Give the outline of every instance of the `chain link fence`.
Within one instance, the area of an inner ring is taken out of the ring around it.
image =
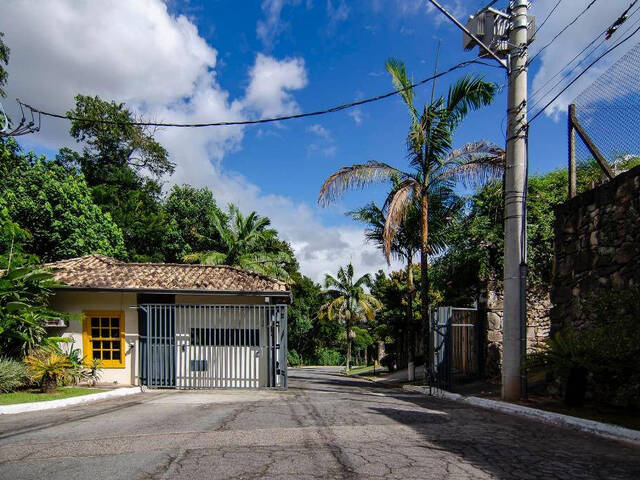
[[[575,98],[575,118],[595,146],[610,166],[614,174],[626,169],[631,158],[640,156],[640,42],[606,71],[590,86]],[[594,155],[582,138],[576,134],[575,143],[575,159],[578,164],[594,161]]]

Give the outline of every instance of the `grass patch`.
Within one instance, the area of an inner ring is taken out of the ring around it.
[[[24,403],[28,403],[44,401],[61,399],[97,393],[104,391],[103,389],[79,387],[65,387],[59,388],[56,393],[45,394],[36,389],[23,390],[9,393],[4,393],[0,394],[0,405],[6,405]]]

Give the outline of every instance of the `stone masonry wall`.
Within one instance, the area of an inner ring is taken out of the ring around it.
[[[486,303],[484,307],[486,311],[486,341],[485,372],[488,377],[498,377],[501,371],[502,359],[503,324],[503,296],[502,285],[487,288]],[[534,350],[549,336],[551,303],[549,291],[529,291],[527,295],[527,352]]]
[[[583,303],[590,295],[602,288],[622,288],[640,282],[640,166],[619,175],[609,182],[579,195],[555,208],[555,242],[554,275],[551,298],[554,305],[551,314],[552,332],[567,326],[581,327],[588,323],[582,310]]]

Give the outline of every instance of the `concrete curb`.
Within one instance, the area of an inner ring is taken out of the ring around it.
[[[56,400],[52,400],[39,402],[35,402],[7,405],[0,406],[0,415],[22,413],[59,408],[96,401],[109,399],[141,393],[141,387],[130,387],[126,388],[119,388],[114,390],[92,394],[85,395]]]
[[[619,426],[571,416],[494,400],[470,396],[464,396],[459,394],[433,389],[438,393],[430,394],[428,387],[405,385],[404,390],[427,394],[432,396],[446,399],[512,415],[516,415],[553,425],[577,430],[606,438],[625,442],[640,446],[640,431],[634,430]]]

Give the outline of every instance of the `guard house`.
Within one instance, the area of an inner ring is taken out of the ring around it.
[[[57,288],[50,307],[78,315],[81,320],[70,321],[68,325],[48,324],[50,335],[72,337],[77,348],[81,348],[86,361],[100,359],[103,369],[101,382],[129,385],[146,385],[152,388],[204,389],[215,388],[286,388],[287,306],[291,300],[290,288],[286,283],[263,275],[228,266],[145,263],[126,263],[97,254],[47,264],[61,286]]]

